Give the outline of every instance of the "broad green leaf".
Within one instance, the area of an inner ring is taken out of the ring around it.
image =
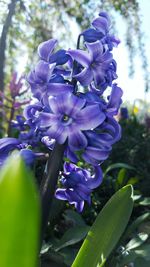
[[[132,186],[127,185],[114,194],[104,207],[98,216],[95,222],[91,228],[72,266],[73,267],[83,267],[87,266],[94,267],[102,267],[106,261],[109,255],[113,249],[116,245],[122,234],[127,224],[131,214],[133,206],[132,190]]]
[[[55,250],[56,251],[58,251],[63,248],[71,245],[75,244],[84,239],[88,232],[90,228],[91,227],[84,225],[86,226],[75,226],[66,231],[62,238],[61,237],[60,241],[57,246]]]
[[[37,255],[38,253],[39,239],[40,211],[39,198],[35,184],[32,177],[31,172],[27,170],[24,163],[17,153],[10,157],[7,161],[5,165],[0,171],[0,266],[5,267],[37,267]]]

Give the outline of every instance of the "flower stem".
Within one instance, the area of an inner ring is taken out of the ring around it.
[[[50,210],[56,187],[60,169],[61,169],[63,158],[63,156],[65,148],[65,144],[61,145],[60,145],[56,143],[54,148],[48,160],[47,165],[45,170],[45,174],[42,181],[40,189],[42,205],[42,214],[41,233],[41,241],[43,238],[44,233],[48,222]]]
[[[76,86],[77,88],[76,84],[77,86],[77,80],[73,77],[71,82],[74,87],[74,92],[75,94],[77,90]],[[78,62],[74,60],[73,65],[72,75],[74,75],[74,73],[76,70],[78,66]],[[77,49],[81,48],[80,47],[80,41],[81,35],[79,35],[77,41]]]

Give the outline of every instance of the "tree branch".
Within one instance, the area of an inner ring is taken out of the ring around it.
[[[4,24],[3,27],[0,40],[0,91],[4,92],[4,83],[5,75],[4,71],[5,65],[5,54],[7,39],[8,34],[10,26],[11,26],[12,18],[15,13],[15,10],[16,4],[18,0],[11,0],[10,4],[8,6],[8,13]]]

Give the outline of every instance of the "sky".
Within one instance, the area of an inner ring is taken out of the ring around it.
[[[128,74],[129,74],[129,60],[128,51],[125,45],[125,30],[126,26],[124,21],[118,15],[116,18],[116,25],[118,32],[118,36],[120,40],[121,38],[121,43],[118,47],[118,48],[114,50],[114,57],[117,62],[118,68],[118,78],[117,80],[118,84],[123,90],[124,91],[123,100],[126,101],[133,103],[136,99],[140,99],[148,101],[150,101],[150,92],[146,94],[144,92],[144,84],[143,71],[141,65],[141,60],[138,55],[137,57],[136,55],[135,62],[135,73],[133,77],[134,78],[130,78]],[[149,51],[150,47],[150,29],[149,25],[150,25],[149,21],[150,1],[148,0],[139,0],[141,11],[142,21],[141,28],[145,35],[144,37],[146,50],[146,54],[148,58],[149,68],[149,73],[150,71],[150,55]]]

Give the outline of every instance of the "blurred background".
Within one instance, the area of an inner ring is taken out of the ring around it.
[[[114,146],[110,158],[102,166],[104,174],[104,180],[102,186],[95,191],[92,196],[92,207],[86,206],[82,215],[77,214],[75,210],[65,203],[55,200],[50,219],[51,222],[48,227],[42,252],[42,266],[46,266],[59,267],[70,266],[89,228],[101,209],[114,192],[126,184],[131,184],[134,186],[135,198],[135,207],[127,230],[113,253],[113,261],[106,263],[105,267],[150,267],[150,195],[149,191],[150,185],[150,77],[150,55],[149,51],[150,43],[149,17],[150,1],[146,0],[42,0],[0,0],[0,122],[0,137],[7,136],[17,137],[18,131],[11,129],[10,121],[15,121],[17,115],[22,114],[23,107],[30,101],[31,95],[29,88],[25,81],[25,77],[34,66],[38,59],[37,54],[37,48],[40,43],[54,37],[59,40],[59,47],[66,49],[70,48],[75,49],[78,35],[83,29],[88,28],[92,19],[98,16],[99,11],[108,11],[112,21],[111,31],[121,40],[121,44],[113,50],[114,57],[118,65],[118,85],[124,90],[123,103],[117,120],[119,120],[122,127],[122,139]],[[42,167],[37,165],[37,179],[42,173]]]

